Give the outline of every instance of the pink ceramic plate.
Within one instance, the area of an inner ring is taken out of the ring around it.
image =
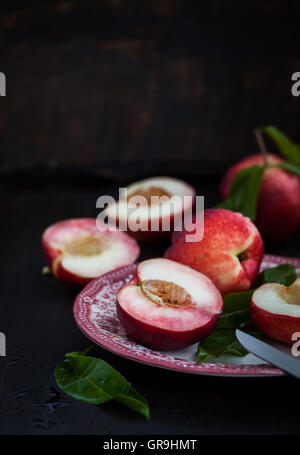
[[[116,315],[115,303],[117,290],[132,278],[136,270],[137,264],[132,264],[97,278],[89,283],[80,293],[77,297],[74,304],[74,315],[77,325],[86,336],[99,345],[117,354],[130,359],[150,365],[177,371],[199,374],[227,376],[277,376],[285,374],[280,370],[264,362],[250,354],[242,358],[224,356],[214,362],[197,365],[195,361],[197,345],[175,352],[160,352],[149,349],[128,338]],[[284,263],[293,263],[297,269],[297,274],[300,274],[300,259],[268,255],[265,254],[261,269],[278,265]]]

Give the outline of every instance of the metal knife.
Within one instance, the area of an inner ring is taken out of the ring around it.
[[[286,345],[285,344],[268,339],[260,340],[238,329],[236,331],[236,336],[241,345],[248,351],[260,358],[278,367],[284,371],[300,379],[300,356],[297,357],[293,356],[291,350],[292,346]]]

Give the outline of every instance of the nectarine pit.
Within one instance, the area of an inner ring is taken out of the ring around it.
[[[192,298],[190,294],[182,287],[171,282],[160,280],[146,280],[141,283],[141,289],[144,295],[148,298],[155,303],[165,307],[182,308],[186,307],[192,304]]]
[[[134,196],[142,196],[147,200],[147,204],[150,205],[152,204],[151,198],[152,196],[159,197],[166,196],[171,199],[171,194],[167,191],[164,189],[160,187],[151,186],[146,189],[139,189],[134,192],[130,195],[128,196],[128,200],[129,199]]]
[[[83,236],[83,237],[73,240],[66,245],[66,251],[72,255],[91,256],[101,254],[104,248],[103,239],[98,237],[92,236]]]
[[[277,291],[280,296],[280,297],[284,299],[286,303],[300,306],[300,279],[297,279],[294,283],[287,287],[283,286],[279,284],[274,284],[278,287]]]

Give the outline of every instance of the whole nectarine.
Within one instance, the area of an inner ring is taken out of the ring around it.
[[[273,241],[282,240],[286,238],[294,231],[300,220],[300,181],[298,176],[279,168],[273,166],[285,161],[273,154],[267,154],[267,169],[265,170],[258,197],[257,214],[255,223],[265,239]],[[261,165],[265,164],[262,154],[257,154],[243,159],[230,168],[221,183],[220,188],[221,198],[225,199],[229,191],[232,182],[236,174],[243,169],[255,165]]]
[[[202,240],[194,242],[190,242],[186,241],[186,231],[178,232],[174,232],[172,239],[172,245],[166,250],[165,255],[166,258],[180,262],[189,266],[208,276],[215,284],[223,295],[233,292],[245,291],[252,287],[255,283],[257,278],[264,251],[262,238],[256,226],[252,223],[250,219],[238,213],[223,209],[208,209],[204,211],[204,236]],[[196,219],[194,223],[202,222],[200,218]]]

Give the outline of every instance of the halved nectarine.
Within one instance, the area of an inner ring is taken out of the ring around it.
[[[146,242],[160,241],[169,237],[173,230],[177,222],[182,221],[185,213],[191,213],[195,198],[195,189],[183,181],[169,177],[153,177],[132,184],[122,193],[119,201],[108,206],[105,212],[112,223],[131,234],[135,239]]]
[[[167,350],[180,349],[194,343],[207,336],[213,331],[219,320],[222,311],[223,303],[221,295],[216,287],[208,277],[184,265],[166,259],[158,258],[144,261],[139,264],[136,277],[128,284],[122,287],[117,294],[117,312],[119,319],[129,336],[141,343],[154,349]]]

